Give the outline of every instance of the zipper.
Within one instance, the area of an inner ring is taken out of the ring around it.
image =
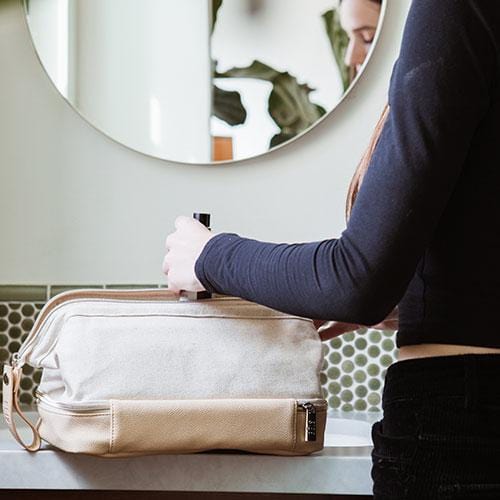
[[[181,303],[185,301],[179,299],[179,295],[166,289],[157,289],[111,290],[96,289],[72,290],[58,294],[46,303],[35,322],[30,332],[17,354],[17,356],[12,358],[13,365],[18,364],[19,360],[23,357],[32,345],[37,334],[46,320],[56,308],[66,302],[83,299],[135,300],[149,300],[154,299],[159,301],[163,300]],[[216,298],[211,298],[210,301],[219,300],[234,300],[234,297],[220,297]]]
[[[44,407],[48,409],[67,411],[78,413],[89,413],[109,411],[111,407],[103,401],[101,402],[97,401],[92,403],[75,402],[77,403],[66,403],[58,401],[55,401],[47,395],[37,390],[35,393],[35,403],[43,408]]]
[[[306,442],[312,441],[316,441],[317,436],[316,427],[316,408],[313,403],[309,402],[298,403],[298,407],[299,407],[304,409],[306,414],[305,417],[305,423],[304,436]]]
[[[99,401],[86,403],[67,403],[55,401],[45,394],[38,390],[35,390],[35,402],[43,408],[50,410],[68,411],[75,413],[89,414],[106,412],[110,412],[110,406],[103,401]],[[317,410],[316,406],[326,406],[326,402],[322,400],[314,404],[310,401],[297,401],[297,408],[301,411],[305,411],[306,416],[305,421],[304,438],[306,442],[316,441],[317,437],[317,433],[316,426],[317,422],[316,415]]]
[[[66,302],[84,299],[106,299],[115,301],[126,300],[132,301],[141,300],[151,300],[166,301],[182,303],[192,301],[186,300],[183,296],[165,289],[157,289],[110,290],[102,289],[86,289],[72,290],[58,294],[47,302],[41,311],[27,337],[18,351],[12,358],[12,366],[24,364],[24,357],[35,341],[37,334],[47,319],[56,308]],[[220,301],[234,301],[241,300],[236,297],[227,296],[209,298],[209,302]],[[304,318],[297,318],[307,321],[311,321]]]

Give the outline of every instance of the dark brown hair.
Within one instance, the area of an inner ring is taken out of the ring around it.
[[[351,180],[349,187],[346,201],[345,214],[346,222],[348,221],[357,195],[359,191],[362,181],[370,162],[374,150],[376,146],[389,111],[389,105],[387,102],[371,136],[369,144],[359,163]],[[382,4],[382,0],[368,0],[378,4]],[[339,0],[339,5],[341,4],[343,0]]]
[[[377,144],[385,122],[387,118],[390,108],[388,103],[386,103],[381,115],[378,120],[369,142],[369,144],[362,157],[356,169],[349,186],[346,202],[345,213],[346,222],[348,221],[357,195],[359,191],[363,178],[367,170],[374,151]]]

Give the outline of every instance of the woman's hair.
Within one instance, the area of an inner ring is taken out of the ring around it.
[[[345,213],[346,222],[348,221],[357,195],[359,191],[363,178],[370,163],[370,161],[377,143],[389,111],[389,106],[387,102],[376,125],[368,146],[361,160],[356,169],[349,186],[346,202]],[[382,0],[367,0],[375,3],[382,4]],[[339,0],[339,5],[341,4],[343,0]]]
[[[389,105],[387,102],[385,106],[372,134],[369,144],[363,155],[361,160],[356,169],[349,186],[346,202],[345,214],[346,222],[349,220],[350,215],[364,176],[370,164],[371,159],[389,112]]]

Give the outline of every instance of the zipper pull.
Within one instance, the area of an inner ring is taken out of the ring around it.
[[[310,402],[306,402],[299,405],[306,410],[305,423],[305,442],[312,441],[316,441],[316,409],[314,405]]]

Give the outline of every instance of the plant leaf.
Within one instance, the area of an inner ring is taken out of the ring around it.
[[[337,65],[339,69],[343,85],[344,91],[346,91],[350,84],[349,67],[345,65],[344,61],[345,55],[349,42],[349,38],[346,32],[342,28],[340,23],[339,12],[335,9],[331,9],[322,15],[325,25],[326,33],[329,39],[330,43]]]
[[[214,72],[214,78],[254,78],[273,82],[281,73],[260,61],[254,60],[249,67],[234,67],[222,73]]]
[[[222,89],[214,85],[213,88],[213,114],[218,118],[233,126],[243,124],[247,118],[247,113],[242,103],[240,94],[236,91],[230,91]]]
[[[252,78],[264,80],[272,83],[273,87],[268,102],[268,112],[281,131],[271,139],[270,147],[286,141],[300,133],[316,122],[320,117],[326,113],[325,109],[318,105],[311,102],[308,96],[313,89],[306,84],[299,84],[296,78],[287,72],[280,72],[269,66],[259,61],[253,61],[249,67],[236,67],[221,73],[215,72],[215,78]]]
[[[212,24],[211,31],[213,32],[217,18],[218,12],[222,4],[222,0],[212,0]]]

